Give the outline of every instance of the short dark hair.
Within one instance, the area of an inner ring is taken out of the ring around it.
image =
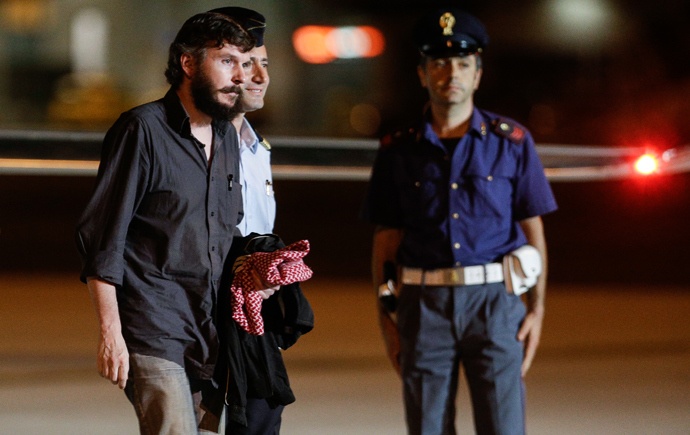
[[[168,82],[175,88],[179,88],[184,78],[184,74],[181,64],[181,54],[189,54],[198,59],[204,60],[207,49],[212,47],[219,48],[227,44],[236,46],[243,52],[251,50],[256,42],[254,37],[246,31],[235,21],[223,14],[207,12],[198,14],[190,18],[184,23],[170,47],[169,52],[168,64],[165,73]]]

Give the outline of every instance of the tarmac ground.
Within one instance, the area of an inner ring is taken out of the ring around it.
[[[690,433],[690,287],[585,286],[554,284],[549,289],[544,333],[536,361],[526,379],[528,400],[528,433],[532,435],[601,435],[686,435]],[[95,365],[97,324],[86,288],[74,276],[62,274],[10,274],[0,277],[0,435],[18,434],[123,435],[138,433],[135,415],[123,393],[97,375]],[[368,282],[317,278],[302,286],[316,313],[316,328],[284,354],[297,402],[287,407],[283,415],[282,435],[389,435],[405,433],[399,380],[385,357],[377,325],[372,291]],[[462,387],[458,399],[458,434],[473,434],[467,390]]]

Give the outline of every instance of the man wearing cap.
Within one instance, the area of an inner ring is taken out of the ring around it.
[[[242,86],[242,93],[238,101],[238,116],[232,121],[238,133],[240,148],[240,182],[242,189],[244,217],[239,226],[241,233],[246,236],[251,233],[266,234],[273,232],[276,210],[271,169],[270,165],[271,145],[255,131],[244,115],[264,107],[264,98],[269,82],[267,50],[264,41],[266,22],[264,16],[256,11],[240,7],[226,7],[213,10],[209,12],[221,13],[235,20],[255,38],[256,44],[249,52],[253,68]]]
[[[142,434],[219,433],[224,403],[214,376],[219,354],[219,325],[218,290],[223,267],[242,215],[237,134],[231,122],[239,111],[237,103],[252,66],[249,53],[256,41],[243,28],[223,14],[203,13],[187,19],[171,45],[166,76],[172,88],[162,99],[133,109],[121,115],[104,139],[101,162],[94,192],[77,226],[76,239],[83,262],[81,279],[88,284],[101,329],[97,361],[100,374],[124,390],[136,411]],[[265,298],[274,292],[273,287],[259,290]]]
[[[256,39],[256,44],[248,53],[253,66],[242,86],[242,92],[238,102],[238,116],[232,121],[238,134],[240,153],[240,183],[242,187],[244,217],[238,227],[244,237],[252,233],[265,234],[273,233],[276,209],[270,162],[270,144],[255,131],[246,118],[245,114],[262,108],[267,87],[269,83],[267,50],[264,41],[266,22],[265,17],[256,11],[240,7],[216,8],[209,12],[221,13],[236,21]],[[245,400],[243,417],[241,407],[236,404],[236,411],[230,410],[227,418],[226,435],[271,435],[279,433],[284,405],[270,402],[265,398],[249,397]],[[244,340],[261,341],[265,336],[244,336]],[[277,350],[277,358],[282,358]],[[227,402],[232,405],[232,399]]]
[[[389,357],[402,377],[408,434],[415,435],[455,434],[455,404],[460,364],[464,367],[472,401],[477,434],[525,434],[523,376],[527,373],[538,345],[544,312],[546,246],[541,216],[557,208],[529,132],[515,121],[474,107],[473,97],[482,76],[481,53],[489,42],[485,28],[476,18],[454,7],[432,11],[419,22],[413,35],[421,56],[417,74],[430,99],[421,123],[383,138],[374,166],[362,215],[376,226],[372,265],[376,288],[390,279],[397,282],[397,310],[392,314],[379,302],[380,322]],[[527,297],[527,308],[504,279],[502,260],[528,243],[537,249],[543,272]]]

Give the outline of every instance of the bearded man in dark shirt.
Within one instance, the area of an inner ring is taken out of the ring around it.
[[[88,284],[100,326],[97,361],[99,373],[125,391],[136,410],[142,434],[218,433],[223,403],[207,399],[218,396],[218,385],[213,379],[219,352],[218,287],[225,260],[242,214],[237,135],[231,121],[238,114],[236,105],[252,65],[248,52],[256,41],[229,17],[215,13],[202,13],[188,19],[170,47],[166,76],[172,87],[164,98],[124,112],[105,137],[94,192],[77,226],[76,239],[84,263],[80,279]],[[262,285],[260,293],[265,299],[276,290]]]

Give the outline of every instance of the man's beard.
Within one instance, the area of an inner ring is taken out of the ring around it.
[[[195,105],[198,110],[216,120],[232,121],[240,112],[240,108],[242,104],[243,92],[239,86],[232,86],[219,89],[215,89],[212,83],[206,74],[204,70],[199,70],[196,76],[192,79],[190,88],[192,97]],[[235,92],[237,96],[233,106],[220,102],[216,96],[218,92],[223,93]]]

